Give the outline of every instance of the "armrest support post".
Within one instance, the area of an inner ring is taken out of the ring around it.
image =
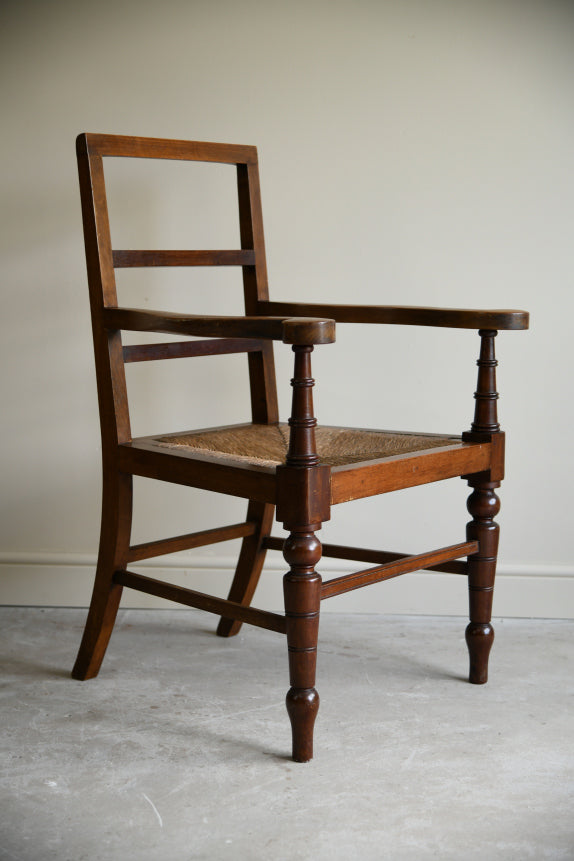
[[[288,421],[290,428],[289,446],[286,461],[289,466],[315,466],[319,459],[316,449],[315,430],[317,422],[313,414],[313,400],[312,389],[314,385],[314,380],[311,376],[311,354],[313,350],[312,346],[294,346],[292,348],[295,355],[294,376],[290,382],[293,388],[291,416]]]
[[[315,382],[311,375],[311,356],[313,345],[292,345],[295,356],[294,373],[291,383],[293,390],[291,415],[289,419],[290,434],[285,464],[277,466],[277,497],[276,516],[286,529],[297,531],[304,527],[304,532],[312,525],[314,530],[320,529],[321,523],[330,519],[330,466],[320,465],[316,446],[315,429],[317,422],[314,414],[312,390]]]
[[[475,393],[475,409],[474,420],[471,426],[471,433],[496,433],[500,431],[497,413],[497,401],[499,396],[496,387],[496,368],[498,363],[495,356],[494,338],[498,335],[496,330],[482,330],[478,331],[481,338],[481,344],[480,355],[477,361],[478,369],[477,389]]]

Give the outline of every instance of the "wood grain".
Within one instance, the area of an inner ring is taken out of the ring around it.
[[[237,619],[255,626],[282,633],[286,633],[286,621],[284,616],[245,606],[209,595],[154,579],[125,570],[115,572],[114,582],[119,585],[131,588],[142,592],[209,612]]]
[[[338,304],[262,301],[259,305],[260,314],[324,317],[330,318],[338,322],[407,325],[460,328],[479,329],[518,330],[527,329],[529,325],[529,314],[521,310],[475,310],[409,306],[375,305],[344,305]]]
[[[261,338],[283,341],[290,344],[327,344],[335,341],[335,325],[333,321],[312,318],[266,317],[241,317],[194,315],[133,308],[107,307],[101,311],[104,328],[110,331],[131,330],[206,337]]]
[[[425,451],[405,454],[374,461],[332,468],[331,477],[331,504],[335,504],[455,477],[487,470],[490,464],[490,443],[465,444],[461,443]]]
[[[404,574],[435,567],[435,565],[462,557],[476,552],[478,548],[478,541],[469,541],[421,554],[409,556],[378,566],[351,574],[332,579],[323,583],[321,590],[321,600],[329,598],[372,584],[393,578]]]
[[[168,267],[177,266],[181,267],[224,266],[252,266],[255,262],[255,252],[251,250],[113,250],[113,268],[156,267]]]
[[[263,347],[263,342],[259,340],[245,339],[234,339],[214,338],[214,339],[154,344],[127,345],[123,347],[123,359],[125,363],[160,360],[178,358],[185,358],[261,351]]]
[[[247,606],[251,604],[262,570],[266,554],[264,540],[269,534],[273,522],[274,506],[268,504],[250,501],[247,512],[247,521],[253,528],[253,532],[244,538],[238,560],[234,576],[228,596],[228,600]],[[228,637],[238,634],[242,624],[241,620],[222,616],[217,628],[217,636]]]
[[[253,535],[256,530],[256,525],[250,521],[223,527],[212,529],[130,546],[127,558],[127,562],[132,562],[155,557],[166,554],[173,553]]]
[[[345,560],[378,563],[385,563],[409,557],[412,554],[362,548],[326,543],[322,543],[322,558],[336,558]],[[467,566],[466,562],[450,561],[425,567],[426,570],[463,575],[467,575]],[[282,551],[285,539],[275,536],[270,536],[263,541],[265,549]]]
[[[257,147],[237,145],[203,142],[101,134],[86,133],[78,136],[78,145],[85,145],[90,154],[108,157],[127,157],[197,161],[236,164],[251,164],[257,162]]]
[[[258,302],[269,298],[267,269],[258,165],[256,161],[250,164],[238,164],[236,173],[241,249],[253,249],[255,254],[255,266],[242,268],[244,302],[246,315],[258,316]],[[259,423],[277,422],[279,418],[273,347],[272,343],[265,342],[261,353],[251,353],[248,357],[252,421]]]
[[[212,491],[262,502],[275,503],[275,472],[273,468],[251,464],[248,468],[231,466],[206,453],[195,451],[166,449],[158,446],[154,438],[137,438],[119,447],[118,454],[118,462],[122,470],[133,474]]]

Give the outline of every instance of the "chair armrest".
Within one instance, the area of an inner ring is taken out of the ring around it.
[[[103,313],[103,324],[106,329],[157,332],[184,335],[210,337],[255,338],[282,341],[287,344],[308,345],[327,344],[335,341],[335,322],[331,319],[318,319],[307,317],[292,318],[291,315],[238,317],[190,315],[128,308],[104,308]]]
[[[315,304],[291,302],[259,301],[258,308],[262,313],[298,315],[310,315],[330,318],[338,322],[393,324],[476,329],[495,330],[518,330],[527,329],[529,324],[529,313],[519,310],[472,310],[409,306]]]

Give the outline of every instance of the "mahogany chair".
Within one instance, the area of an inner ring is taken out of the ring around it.
[[[333,596],[424,568],[468,576],[471,620],[466,630],[472,684],[486,683],[489,652],[494,638],[491,614],[499,529],[493,519],[500,508],[495,490],[503,479],[504,439],[497,418],[494,340],[498,330],[527,329],[528,313],[514,310],[466,310],[420,307],[332,305],[269,301],[257,159],[255,147],[82,133],[77,140],[77,149],[103,445],[103,495],[101,537],[94,592],[73,678],[86,679],[97,676],[112,630],[124,586],[220,615],[217,633],[225,638],[236,634],[244,622],[286,635],[290,675],[287,708],[292,726],[294,761],[309,761],[313,753],[313,727],[319,703],[315,675],[320,603]],[[335,322],[452,327],[478,330],[481,341],[474,421],[462,436],[444,436],[318,426],[313,414],[311,356],[314,347],[335,341]],[[227,163],[236,166],[241,248],[232,250],[114,250],[111,244],[103,169],[104,156]],[[124,363],[219,354],[247,353],[253,422],[227,427],[135,438],[131,436]],[[462,542],[417,555],[321,544],[316,533],[330,517],[331,505],[454,477],[464,477],[472,489],[467,505],[472,518]],[[147,266],[238,266],[242,269],[246,317],[204,316],[118,307],[114,269]],[[248,499],[245,522],[143,544],[130,544],[133,475],[143,476]],[[243,541],[228,601],[133,573],[130,562],[240,537]],[[251,603],[268,549],[281,550],[290,569],[284,576],[285,614],[254,609]],[[274,373],[273,340],[292,345],[294,356],[292,411],[287,424],[279,422]],[[322,555],[372,564],[356,573],[323,582],[315,568]],[[122,330],[196,336],[201,339],[132,346],[122,345]],[[285,540],[270,536],[274,513],[288,534]]]

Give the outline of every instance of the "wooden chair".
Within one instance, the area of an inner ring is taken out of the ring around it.
[[[79,135],[77,147],[103,446],[103,498],[100,548],[93,597],[73,676],[83,680],[97,675],[109,640],[124,586],[220,615],[217,634],[226,637],[236,634],[244,622],[287,635],[290,678],[287,707],[292,726],[294,761],[312,759],[313,727],[319,703],[315,675],[320,602],[333,596],[421,569],[468,575],[471,619],[466,631],[472,684],[486,683],[488,659],[495,632],[490,623],[499,529],[493,519],[500,507],[495,490],[503,479],[504,439],[497,418],[494,339],[499,329],[527,329],[528,313],[511,310],[466,310],[419,307],[334,305],[269,301],[257,159],[255,147],[92,134]],[[481,340],[474,422],[462,436],[443,436],[318,426],[313,414],[311,356],[315,345],[329,344],[335,340],[335,322],[453,327],[478,330]],[[227,163],[237,167],[241,248],[232,250],[112,250],[102,161],[104,156]],[[219,354],[248,353],[252,423],[220,428],[133,439],[131,435],[124,363]],[[467,507],[471,515],[465,541],[417,555],[321,544],[316,535],[334,504],[454,477],[464,477],[472,488]],[[118,307],[114,269],[147,266],[239,266],[242,270],[246,317],[204,316]],[[249,499],[245,522],[144,544],[131,545],[132,481],[134,474]],[[240,537],[243,541],[228,601],[136,574],[128,567],[139,560]],[[285,615],[250,607],[267,549],[282,550],[289,569],[284,578]],[[279,422],[274,373],[272,341],[293,345],[292,411],[287,425]],[[315,569],[321,555],[371,564],[356,573],[323,582]],[[122,346],[122,330],[167,333],[202,338],[174,343]],[[270,536],[274,512],[289,536],[284,540]]]

